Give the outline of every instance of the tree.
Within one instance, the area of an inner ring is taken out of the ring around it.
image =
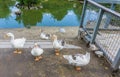
[[[30,9],[30,6],[32,6],[32,4],[36,4],[40,2],[42,0],[17,0],[21,3],[19,4],[26,6]]]
[[[14,5],[15,2],[10,0],[0,0],[0,18],[4,18],[8,17],[11,11],[10,11],[9,7]]]

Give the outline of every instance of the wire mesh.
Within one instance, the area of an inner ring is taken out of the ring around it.
[[[91,37],[92,37],[93,32],[94,30],[94,26],[95,28],[98,17],[99,12],[99,8],[98,8],[93,5],[89,3],[87,5],[87,10],[86,8],[85,15],[83,24],[83,28],[85,28],[87,32],[88,32]]]
[[[105,11],[99,28],[98,34],[96,38],[97,43],[99,43],[99,44],[105,52],[106,53],[108,58],[110,61],[110,62],[114,62],[116,56],[119,50],[120,46],[120,21],[119,23],[120,19],[120,18],[117,17],[113,15],[106,12]]]
[[[85,4],[84,8],[85,6],[85,13],[83,13],[84,18],[82,19],[84,19],[82,25],[82,26],[87,33],[87,36],[84,38],[87,38],[88,41],[92,43],[96,42],[99,47],[100,47],[103,52],[104,50],[105,56],[106,56],[108,60],[111,64],[114,69],[118,68],[120,57],[120,17],[117,16],[119,16],[118,13],[116,13],[100,5],[95,3],[90,0],[86,0],[89,2],[85,3],[88,5],[86,6]],[[101,17],[99,18],[97,17],[101,16],[102,16],[102,20],[101,21]],[[100,26],[99,24],[100,22]],[[99,26],[99,30],[98,28]],[[93,34],[94,32],[94,36]],[[96,35],[97,33],[97,37]]]

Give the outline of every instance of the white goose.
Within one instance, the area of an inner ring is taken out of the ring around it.
[[[52,36],[53,43],[53,47],[55,50],[55,54],[58,55],[59,55],[60,49],[61,51],[64,47],[63,43],[65,42],[63,41],[59,41],[57,40],[57,36],[55,35]]]
[[[46,34],[42,31],[44,30],[42,30],[41,29],[40,38],[46,40],[50,39],[51,34],[50,36],[50,34]]]
[[[11,37],[10,44],[11,42],[11,44],[15,49],[14,53],[16,53],[21,54],[22,52],[23,51],[19,50],[19,48],[23,48],[24,45],[26,40],[23,36],[23,38],[14,39],[14,34],[12,33],[8,33],[7,32],[6,37]]]
[[[42,59],[42,56],[41,56],[43,53],[44,52],[42,48],[39,47],[37,43],[35,43],[33,49],[32,48],[31,53],[34,57],[35,55],[35,61],[40,61],[38,60]]]
[[[93,51],[96,51],[100,49],[94,44],[91,44],[90,42],[89,47],[90,45],[89,49]]]
[[[95,51],[95,53],[99,58],[102,57],[103,57],[104,53],[101,51]]]
[[[81,54],[71,55],[63,55],[64,58],[68,60],[69,64],[70,64],[76,67],[76,70],[79,71],[81,70],[80,66],[84,66],[88,64],[90,61],[90,53],[87,52],[85,55]]]

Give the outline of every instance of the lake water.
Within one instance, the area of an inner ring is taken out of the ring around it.
[[[80,16],[82,8],[82,4],[81,4],[78,2],[74,2],[64,1],[64,0],[60,2],[57,2],[60,0],[53,0],[47,1],[42,3],[43,8],[36,10],[19,9],[16,7],[15,6],[16,2],[12,0],[5,1],[1,0],[0,3],[0,28],[21,28],[33,26],[63,26],[61,27],[66,26],[79,26],[80,22]],[[23,13],[19,16],[16,16],[15,13],[16,10],[21,10],[22,12]]]

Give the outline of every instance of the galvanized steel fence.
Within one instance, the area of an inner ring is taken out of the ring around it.
[[[81,28],[86,32],[87,32],[87,36],[86,34],[85,39],[89,41],[89,43],[96,43],[96,44],[104,53],[111,65],[113,69],[117,69],[119,67],[120,61],[120,14],[101,5],[91,0],[86,0],[84,1],[84,5],[83,9],[81,22],[80,27]],[[113,8],[115,7],[111,7],[111,9]]]

